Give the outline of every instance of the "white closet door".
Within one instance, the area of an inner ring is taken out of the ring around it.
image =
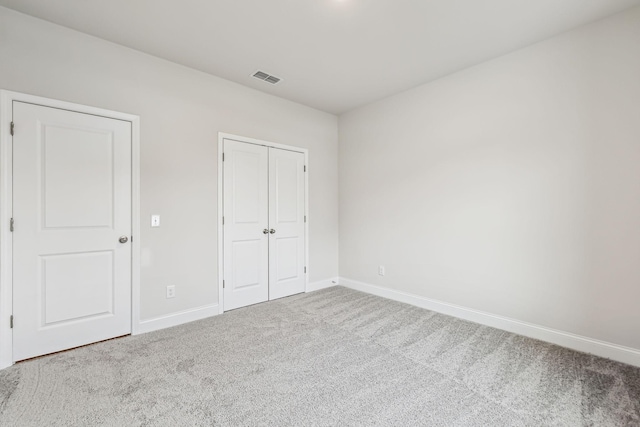
[[[269,300],[305,292],[305,201],[304,154],[286,150],[269,148],[269,221],[271,234],[269,240]]]
[[[13,356],[16,361],[127,334],[131,332],[131,152],[131,124],[124,121],[19,102],[13,102],[13,114],[16,130],[13,140],[13,203],[15,226],[13,236],[13,287],[14,303]]]
[[[269,299],[269,277],[268,273],[269,245],[268,223],[269,219],[268,208],[268,151],[267,147],[224,139],[223,185],[224,245],[224,311],[265,301]]]

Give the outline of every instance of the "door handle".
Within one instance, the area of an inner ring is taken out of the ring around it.
[[[269,232],[271,234],[273,234],[277,231],[274,229],[270,229]]]
[[[263,231],[263,234],[268,234],[269,232],[269,230],[265,228]]]
[[[128,242],[128,237],[126,236],[122,236],[119,238],[119,242],[123,244]]]

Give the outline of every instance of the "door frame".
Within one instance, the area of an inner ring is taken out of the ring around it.
[[[132,311],[131,334],[138,334],[140,322],[140,250],[141,246],[140,223],[140,116],[21,93],[0,89],[0,369],[13,365],[13,331],[10,325],[10,317],[13,313],[13,274],[12,270],[13,248],[9,225],[13,210],[13,193],[12,146],[11,123],[13,119],[12,102],[16,101],[131,122],[132,130],[131,138],[132,204],[132,237],[131,241],[132,247],[131,271]],[[19,122],[16,126],[16,131],[19,131]]]
[[[304,207],[306,219],[305,226],[305,265],[306,269],[305,278],[305,293],[308,292],[309,278],[310,271],[309,264],[309,225],[310,221],[309,210],[309,149],[276,143],[248,137],[240,136],[228,133],[219,132],[218,135],[218,240],[218,270],[219,312],[221,315],[224,311],[224,293],[223,289],[224,267],[224,245],[223,210],[224,183],[223,180],[223,146],[225,138],[240,142],[297,152],[304,154],[304,162],[306,169],[304,177],[305,193]]]

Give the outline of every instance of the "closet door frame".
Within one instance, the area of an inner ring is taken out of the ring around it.
[[[304,207],[306,220],[304,225],[305,227],[305,245],[304,249],[305,255],[305,292],[308,292],[309,276],[309,224],[310,220],[309,215],[309,170],[308,165],[309,156],[308,149],[251,138],[227,133],[219,132],[218,137],[218,148],[217,152],[218,162],[218,219],[217,223],[218,227],[218,296],[218,305],[220,314],[224,313],[224,290],[223,286],[224,268],[223,200],[224,193],[223,170],[223,158],[224,140],[230,140],[296,152],[304,154],[305,173],[304,178],[305,194]]]

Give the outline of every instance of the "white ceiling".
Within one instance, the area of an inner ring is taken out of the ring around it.
[[[266,92],[329,112],[338,114],[542,40],[575,27],[639,4],[639,0],[106,0],[0,0],[1,5],[233,81]],[[282,78],[282,82],[274,86],[249,76],[258,69]]]

